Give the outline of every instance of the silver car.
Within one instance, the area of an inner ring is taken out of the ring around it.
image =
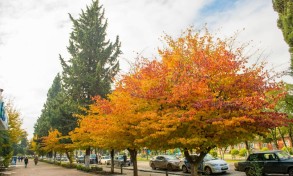
[[[159,155],[152,158],[149,163],[150,167],[154,170],[158,168],[159,169],[175,170],[179,170],[180,168],[180,160],[174,156],[172,155]]]
[[[204,158],[202,163],[201,164],[198,169],[199,171],[203,171],[206,175],[209,175],[215,173],[224,173],[228,171],[229,170],[229,166],[226,161],[219,159],[217,159],[213,157],[209,154],[207,154]],[[188,161],[184,158],[181,162],[180,167],[183,171],[184,172],[190,172],[190,165]],[[190,155],[193,156],[195,155]]]

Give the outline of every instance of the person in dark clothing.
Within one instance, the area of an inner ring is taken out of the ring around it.
[[[25,168],[27,168],[28,163],[28,159],[29,158],[25,157],[24,162],[25,164]]]
[[[123,159],[124,165],[126,165],[127,157],[125,153],[124,152]]]
[[[34,161],[35,165],[37,165],[38,161],[38,156],[35,156]]]

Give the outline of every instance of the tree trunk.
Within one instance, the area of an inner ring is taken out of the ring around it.
[[[245,145],[247,152],[247,157],[251,152],[251,148],[250,150],[249,142],[247,141],[243,142],[245,143]]]
[[[87,148],[86,149],[85,162],[85,167],[89,168],[90,164],[90,147],[89,147]]]
[[[110,153],[111,159],[111,173],[114,173],[114,149],[112,149]]]
[[[201,168],[200,173],[198,169],[203,160],[203,159],[206,155],[208,152],[201,152],[198,156],[194,157],[190,156],[188,149],[184,149],[184,153],[185,157],[189,163],[191,168],[191,176],[201,176],[202,170],[204,168]],[[211,149],[207,150],[209,151]]]
[[[128,150],[131,156],[131,159],[133,163],[133,176],[138,176],[138,172],[137,161],[137,150],[135,149],[129,149],[128,147]]]
[[[293,147],[293,134],[292,125],[289,125],[288,127],[289,133],[288,131],[289,135],[289,136],[291,147]]]
[[[290,154],[290,151],[288,151],[289,149],[286,143],[284,135],[281,131],[282,130],[278,127],[276,128],[278,129],[280,136],[281,134],[281,137],[285,147],[286,147],[286,149]]]
[[[279,149],[279,147],[277,137],[276,128],[274,129],[272,129],[271,132],[272,137],[274,146],[273,147],[274,150]]]
[[[70,163],[70,166],[73,162],[72,157],[71,158],[71,153],[68,151],[65,152],[68,159]]]
[[[54,164],[56,161],[56,153],[57,152],[53,151],[54,155]]]
[[[223,161],[224,159],[224,155],[226,152],[228,148],[228,146],[220,148],[219,147],[220,157]]]

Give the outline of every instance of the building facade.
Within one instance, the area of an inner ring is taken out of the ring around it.
[[[4,103],[2,95],[3,89],[0,89],[0,130],[7,130],[8,128],[8,116],[6,111],[5,110],[5,103]]]

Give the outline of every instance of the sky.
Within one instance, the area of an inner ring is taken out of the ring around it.
[[[266,68],[270,70],[273,69],[278,72],[286,71],[290,64],[288,45],[284,42],[281,30],[277,29],[277,14],[273,9],[271,0],[169,0],[99,0],[105,11],[105,16],[108,20],[107,37],[113,41],[117,35],[120,37],[122,54],[119,59],[121,64],[121,73],[126,73],[131,67],[131,63],[139,56],[153,58],[158,56],[157,49],[163,46],[162,37],[167,34],[175,38],[180,36],[183,31],[192,26],[196,29],[201,29],[206,25],[210,32],[216,32],[219,37],[229,37],[239,32],[237,42],[242,43],[249,43],[253,49],[259,49],[268,64]],[[69,18],[69,13],[75,18],[79,17],[82,9],[91,4],[92,0],[0,0],[0,88],[4,89],[3,96],[7,99],[12,99],[16,108],[20,113],[23,120],[23,127],[28,133],[30,139],[33,135],[34,125],[40,114],[47,97],[47,93],[57,73],[62,71],[59,58],[59,54],[66,59],[70,58],[66,48],[69,44],[69,35],[72,30],[72,23]],[[286,82],[292,83],[292,78],[288,76],[280,78]]]

